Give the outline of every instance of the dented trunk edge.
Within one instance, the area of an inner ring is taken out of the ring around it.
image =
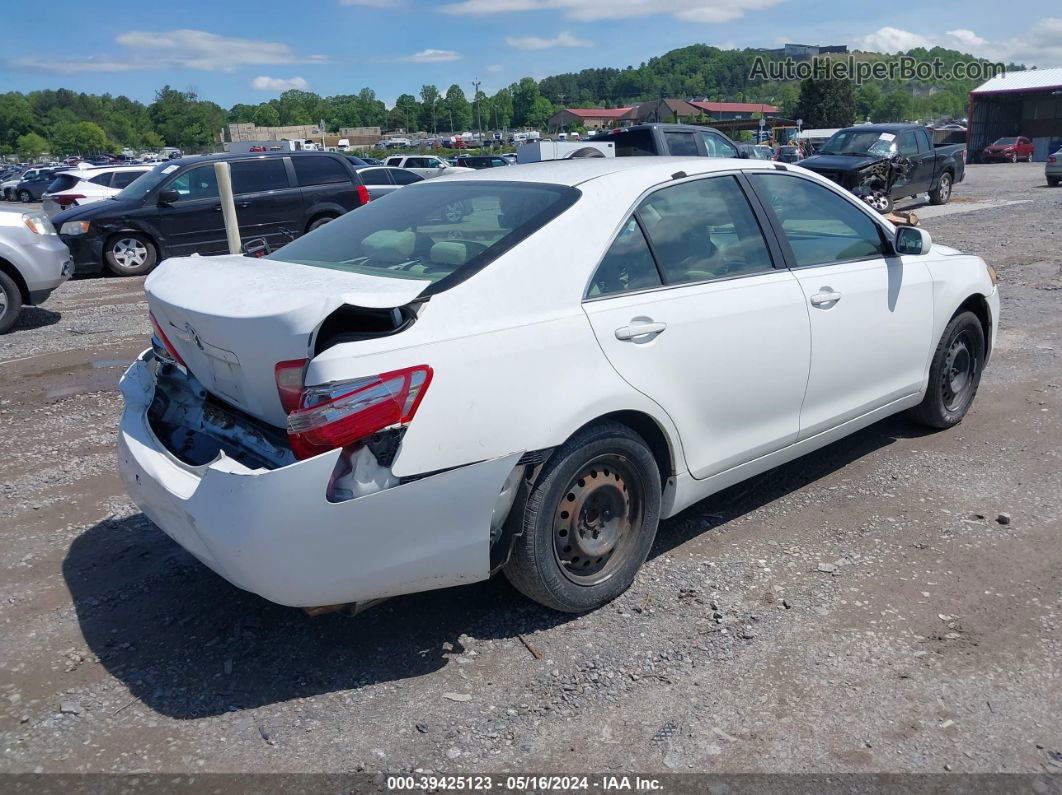
[[[179,462],[152,433],[147,414],[154,392],[154,373],[147,364],[152,352],[147,351],[127,370],[120,383],[125,403],[118,439],[118,468],[131,498],[154,523],[195,557],[236,586],[283,605],[302,607],[358,602],[474,582],[489,577],[491,528],[499,497],[521,458],[523,451],[455,468],[342,502],[329,502],[326,491],[342,451],[336,450],[274,469],[252,469],[221,453],[214,461],[196,467]]]

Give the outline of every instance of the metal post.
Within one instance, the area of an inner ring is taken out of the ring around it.
[[[241,241],[232,188],[230,167],[228,161],[218,161],[214,163],[214,168],[219,191],[219,196],[230,254],[241,254]]]

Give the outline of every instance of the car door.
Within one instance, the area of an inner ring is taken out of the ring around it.
[[[861,203],[808,177],[792,173],[766,172],[749,175],[749,180],[769,214],[790,265],[802,289],[811,321],[811,367],[800,423],[800,438],[806,438],[920,391],[933,339],[933,283],[928,269],[920,258],[895,256],[885,228]]]
[[[177,197],[173,202],[159,203],[157,209],[157,222],[162,235],[162,244],[165,256],[180,256],[195,253],[210,255],[228,252],[227,240],[213,163],[195,166],[177,174],[161,187],[159,193],[169,190],[176,191]]]
[[[388,168],[390,176],[396,187],[412,184],[418,182],[423,181],[423,177],[406,169],[398,168]]]
[[[933,179],[934,159],[933,154],[928,145],[928,137],[920,131],[906,130],[899,134],[897,141],[897,148],[899,155],[909,160],[911,165],[907,174],[896,181],[892,193],[893,197],[918,194],[929,190]]]
[[[737,176],[725,175],[683,181],[660,188],[645,198],[625,222],[594,274],[583,305],[602,350],[618,373],[632,386],[660,404],[677,426],[689,469],[695,478],[706,478],[795,442],[799,429],[799,414],[810,367],[810,330],[805,298],[793,274],[780,265],[782,256],[764,236],[760,222]]]
[[[291,185],[284,159],[280,157],[265,157],[233,161],[230,165],[231,179],[241,239],[245,241],[262,237],[275,249],[290,241],[290,236],[281,231],[285,229],[294,231],[301,226],[301,202],[298,188]]]

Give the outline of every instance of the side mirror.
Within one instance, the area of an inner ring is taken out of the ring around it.
[[[921,255],[929,253],[932,246],[932,240],[930,234],[922,228],[907,226],[902,226],[897,231],[895,239],[895,251],[901,255]]]
[[[180,195],[178,191],[173,189],[168,189],[161,191],[158,195],[158,203],[161,205],[169,205],[175,203],[180,200]]]

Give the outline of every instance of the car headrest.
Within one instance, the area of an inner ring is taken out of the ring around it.
[[[407,262],[412,258],[416,241],[416,235],[411,231],[401,231],[384,229],[372,233],[364,238],[361,245],[363,255],[382,262],[393,263]]]
[[[433,263],[458,267],[467,263],[474,255],[473,248],[466,243],[458,241],[442,241],[434,244],[430,251],[430,258]]]

